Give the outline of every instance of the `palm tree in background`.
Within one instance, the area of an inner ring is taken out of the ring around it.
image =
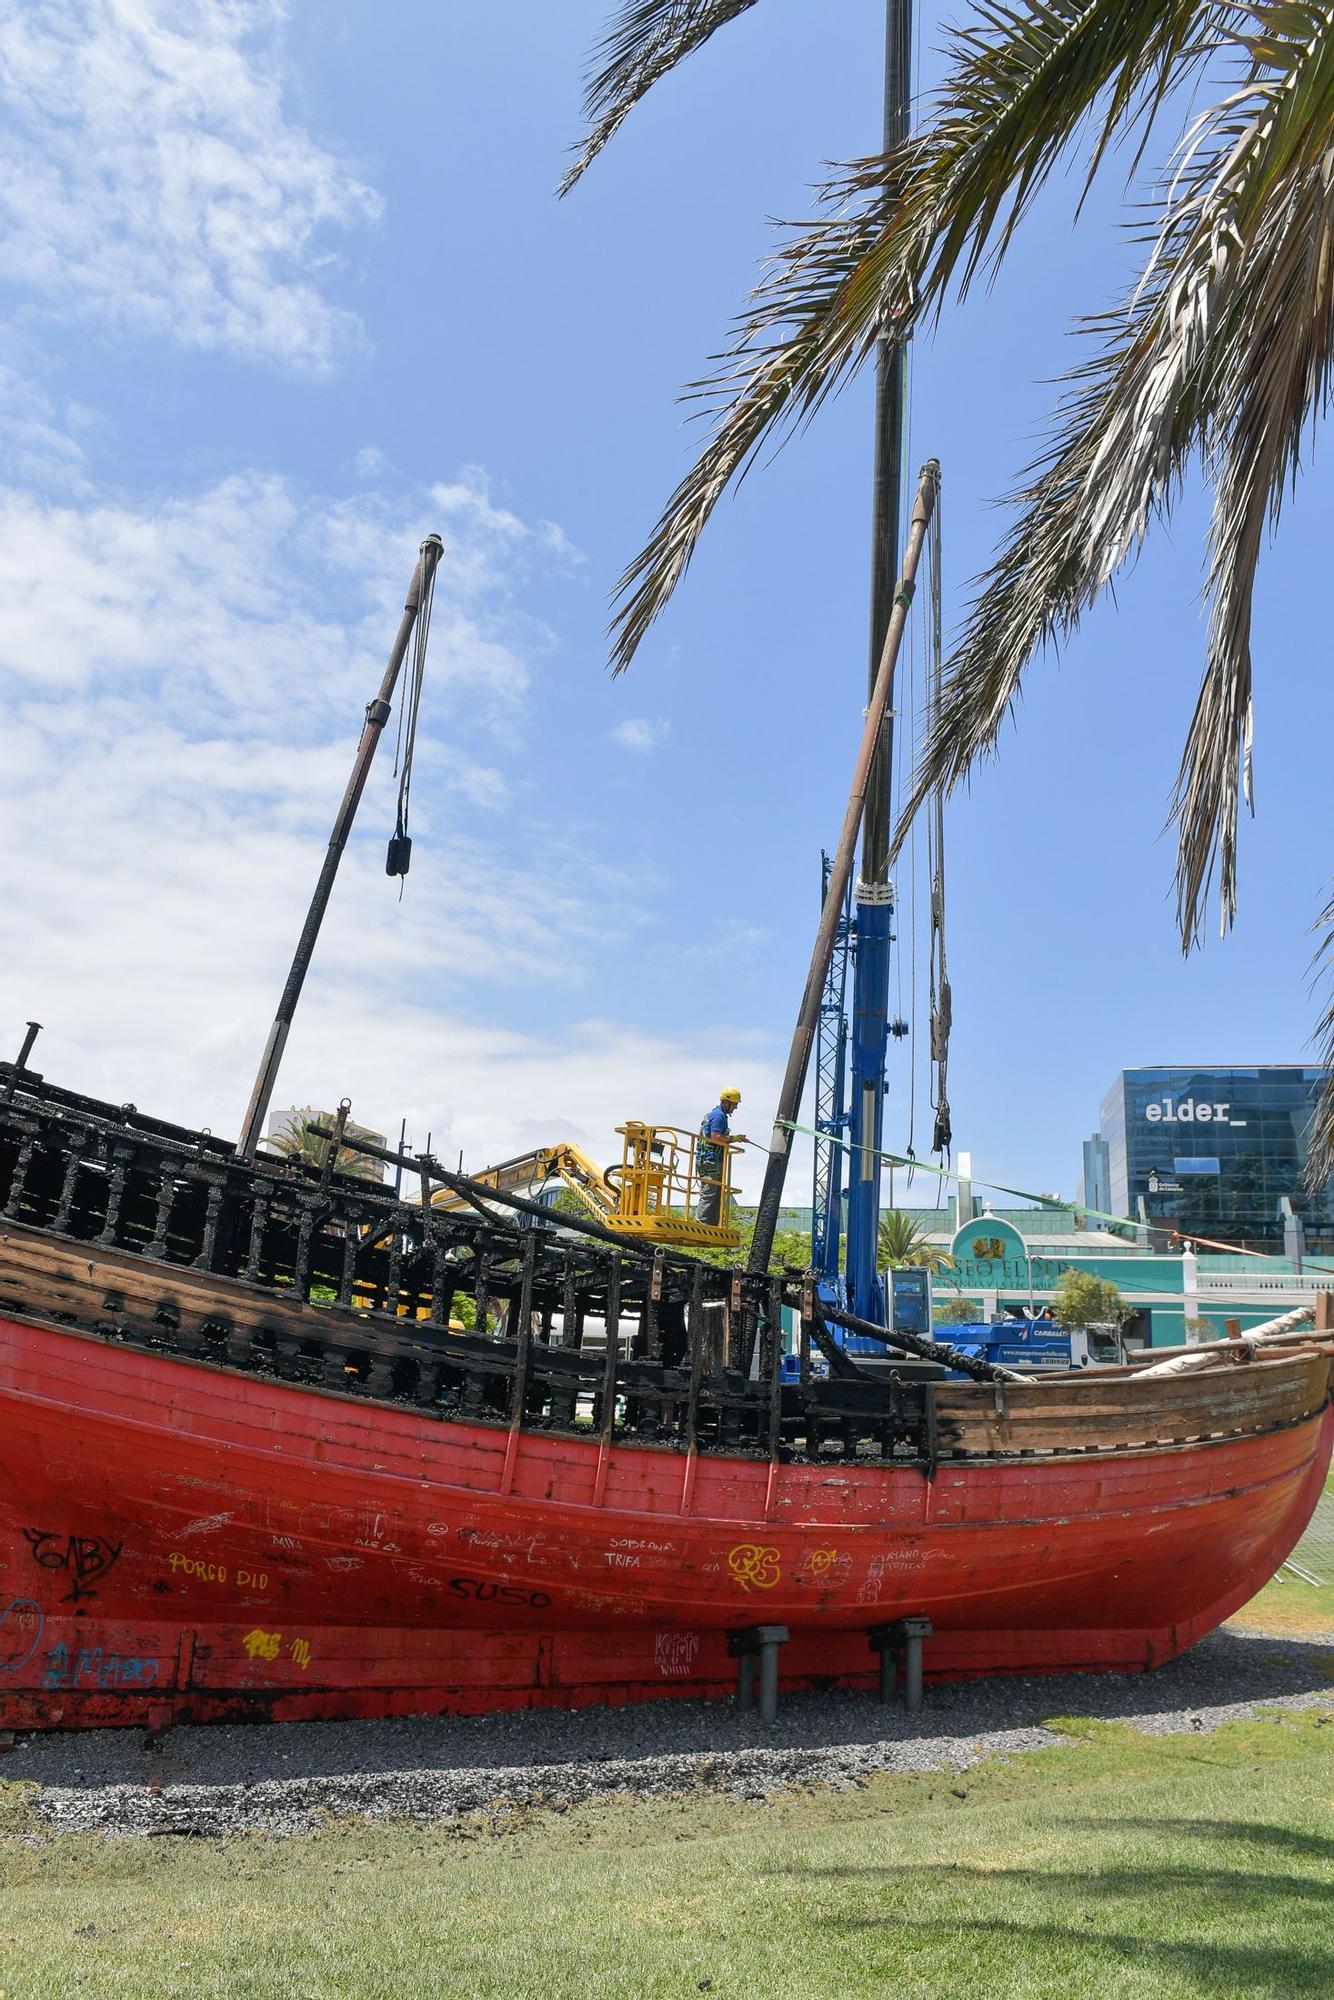
[[[332,1141],[314,1132],[315,1125],[333,1127],[333,1114],[293,1112],[289,1115],[285,1126],[265,1139],[264,1149],[285,1158],[323,1170]],[[379,1182],[383,1179],[381,1165],[374,1159],[345,1146],[339,1146],[334,1170],[356,1177]]]
[[[954,1267],[954,1259],[948,1252],[931,1243],[916,1219],[904,1211],[889,1209],[880,1218],[877,1235],[878,1267],[883,1270],[907,1266],[924,1267],[936,1274],[949,1273]]]
[[[1300,464],[1302,443],[1326,409],[1334,328],[1334,5],[1207,0],[984,0],[947,33],[945,79],[903,147],[844,167],[818,190],[815,221],[784,232],[712,378],[695,390],[713,418],[708,440],[618,586],[612,665],[623,671],[680,579],[715,504],[766,441],[804,423],[887,340],[903,340],[1003,259],[1027,208],[1054,170],[1078,160],[1090,182],[1112,149],[1132,147],[1136,167],[1166,127],[1159,172],[1135,185],[1136,280],[1121,300],[1079,322],[1088,349],[1055,407],[1041,454],[1020,477],[1009,530],[975,593],[947,671],[938,723],[924,744],[903,825],[934,786],[952,788],[995,743],[1032,656],[1070,633],[1178,497],[1187,471],[1198,460],[1212,489],[1206,589],[1210,613],[1203,674],[1170,809],[1178,831],[1177,912],[1183,951],[1196,946],[1215,882],[1224,933],[1236,914],[1239,804],[1251,805],[1251,615],[1256,564]],[[596,53],[585,102],[591,129],[563,186],[572,186],[649,88],[758,0],[627,0]],[[1334,1170],[1334,1078],[1317,1110],[1310,1162],[1313,1184]],[[1334,1003],[1319,1024],[1325,1060],[1334,1059]],[[1320,916],[1329,945],[1334,902]]]

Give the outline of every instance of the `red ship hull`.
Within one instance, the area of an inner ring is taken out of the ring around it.
[[[788,1625],[782,1685],[871,1685],[870,1627],[907,1614],[929,1617],[928,1675],[1151,1668],[1186,1648],[1251,1597],[1289,1553],[1312,1514],[1334,1443],[1325,1355],[1266,1360],[1243,1372],[1261,1383],[1291,1382],[1294,1414],[1261,1430],[1173,1445],[942,1462],[932,1478],[914,1466],[776,1463],[454,1422],[105,1342],[62,1326],[0,1317],[0,1712],[7,1727],[478,1711],[728,1692],[735,1681],[726,1632],[756,1622]]]

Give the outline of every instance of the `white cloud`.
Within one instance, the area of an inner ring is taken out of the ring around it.
[[[363,338],[357,316],[329,301],[321,288],[334,261],[323,245],[324,232],[359,227],[378,218],[380,199],[341,159],[288,119],[283,107],[279,0],[0,0],[0,279],[47,308],[86,315],[107,328],[155,334],[194,348],[223,350],[319,376]]]
[[[611,740],[620,747],[629,751],[643,753],[651,751],[666,739],[670,732],[670,725],[666,720],[643,718],[625,718],[610,731]]]
[[[68,407],[62,415],[49,395],[15,369],[0,360],[0,452],[8,479],[82,495],[90,490],[84,449],[72,432],[75,427],[87,427],[93,419],[77,406]]]
[[[510,582],[548,560],[544,537],[497,509],[475,479],[416,500],[411,524],[388,501],[309,503],[282,479],[249,473],[156,509],[106,497],[79,507],[0,490],[0,695],[10,722],[0,777],[0,845],[12,860],[0,933],[0,1017],[35,1010],[92,1053],[102,1083],[122,1052],[139,1051],[146,1099],[164,1065],[207,1102],[230,1054],[242,1067],[272,1005],[347,772],[364,705],[379,682],[424,522],[440,521],[447,547],[438,577],[413,803],[417,848],[403,905],[383,875],[383,840],[394,824],[393,724],[379,756],[319,955],[325,1000],[392,1014],[424,990],[440,1001],[499,982],[549,991],[577,989],[597,941],[623,936],[637,919],[623,883],[605,875],[588,898],[558,830],[530,821],[511,852],[477,829],[480,815],[506,800],[519,703],[550,634],[515,606]]]
[[[717,933],[712,939],[686,947],[684,956],[706,964],[727,964],[750,958],[759,946],[770,941],[773,932],[766,926],[751,924],[734,924],[726,927],[720,924],[717,928]]]
[[[383,844],[393,822],[392,745],[382,747],[325,925],[279,1082],[282,1102],[332,1104],[348,1093],[361,1120],[387,1132],[406,1114],[413,1137],[474,1165],[561,1137],[611,1158],[617,1125],[632,1115],[694,1126],[724,1080],[738,1079],[750,1102],[771,1103],[776,1080],[767,1036],[721,1024],[672,1035],[578,1014],[581,993],[602,1009],[606,969],[633,954],[642,882],[591,856],[585,829],[545,823],[536,812],[486,815],[524,780],[511,710],[548,635],[514,608],[509,581],[550,561],[548,539],[465,480],[417,504],[411,527],[382,499],[352,517],[345,503],[306,504],[287,482],[250,473],[156,511],[107,497],[81,508],[0,493],[0,695],[10,722],[0,774],[0,848],[9,860],[0,933],[0,1048],[15,1045],[29,1016],[45,1021],[40,1064],[64,1084],[228,1134],[236,1130],[348,767],[363,704],[377,682],[422,523],[440,521],[448,548],[439,578],[414,797],[415,856],[402,903],[383,873]]]
[[[138,505],[105,496],[85,504],[47,504],[18,489],[0,489],[0,669],[12,687],[49,695],[54,688],[110,699],[151,697],[159,713],[196,739],[220,728],[256,740],[291,738],[293,712],[302,731],[347,722],[350,704],[367,699],[397,623],[422,529],[439,526],[446,540],[432,629],[431,676],[450,702],[466,693],[469,717],[495,725],[506,720],[528,690],[530,657],[551,643],[546,629],[523,616],[509,596],[508,581],[541,559],[541,545],[513,516],[498,539],[494,507],[481,483],[418,495],[411,507],[376,496],[314,503],[279,476],[247,471],[187,498]]]
[[[776,1080],[768,1036],[722,1023],[670,1034],[602,1018],[610,974],[622,981],[645,920],[642,879],[598,858],[595,830],[541,817],[553,767],[540,742],[545,786],[530,788],[524,741],[537,665],[554,641],[515,594],[566,565],[549,533],[496,501],[476,471],[424,495],[315,501],[284,479],[251,471],[164,504],[108,495],[58,501],[0,488],[0,694],[8,724],[0,777],[0,847],[8,861],[0,924],[0,1051],[16,1046],[27,1017],[45,1021],[39,1066],[67,1086],[235,1133],[349,765],[364,703],[378,682],[421,532],[437,525],[444,535],[413,797],[414,857],[403,901],[383,873],[384,842],[393,824],[392,742],[382,747],[340,875],[279,1080],[282,1102],[332,1104],[348,1093],[362,1122],[392,1132],[406,1114],[412,1136],[475,1165],[560,1137],[612,1158],[616,1125],[635,1115],[694,1127],[723,1080],[738,1079],[750,1103],[771,1103]],[[754,1193],[758,1157],[741,1180]]]

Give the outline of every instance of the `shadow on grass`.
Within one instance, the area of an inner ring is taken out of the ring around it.
[[[1091,1950],[1115,1955],[1129,1966],[1157,1965],[1191,1981],[1202,1994],[1240,1996],[1273,1996],[1273,2000],[1294,2000],[1294,1996],[1313,1996],[1325,2000],[1334,1990],[1334,1952],[1288,1944],[1263,1945],[1241,1941],[1168,1940],[1126,1931],[1091,1930],[1053,1922],[1028,1924],[1001,1919],[930,1921],[850,1920],[847,1929],[881,1927],[902,1937],[924,1939],[947,1930],[951,1936],[970,1935],[994,1944],[1012,1962],[1016,1950],[1031,1958],[1068,1948],[1086,1958]]]
[[[1334,1931],[1312,1909],[1329,1910],[1334,1897],[1329,1880],[1303,1873],[1272,1873],[1229,1865],[1155,1865],[1151,1859],[1137,1867],[1051,1869],[1042,1867],[989,1868],[956,1862],[879,1866],[835,1866],[774,1872],[791,1882],[905,1885],[913,1916],[862,1914],[830,1915],[825,1923],[848,1934],[881,1932],[897,1938],[969,1935],[995,1944],[998,1960],[1036,1962],[1054,1950],[1076,1948],[1085,1962],[1090,1951],[1167,1969],[1205,1993],[1288,1997],[1334,1994]],[[1205,1818],[1150,1819],[1127,1816],[1078,1820],[1079,1832],[1115,1841],[1129,1832],[1147,1832],[1176,1843],[1185,1838],[1229,1846],[1241,1843],[1319,1862],[1334,1857],[1334,1839],[1277,1824]],[[962,1920],[947,1906],[935,1920],[922,1909],[934,1890],[945,1891],[951,1904],[961,1888],[975,1913],[990,1899],[1007,1910],[1004,1916],[973,1915]],[[1017,1899],[1040,1897],[1045,1905],[1032,1922],[1014,1914]],[[1260,1925],[1279,1934],[1269,1942],[1256,1940]],[[1186,1937],[1161,1934],[1182,1928],[1197,1932]]]
[[[1096,1822],[1104,1827],[1212,1839],[1231,1839],[1314,1858],[1334,1858],[1334,1838],[1277,1825],[1232,1820],[1123,1817]],[[1334,1900],[1334,1890],[1326,1890]]]
[[[1150,1871],[1126,1869],[1061,1871],[1037,1867],[1000,1870],[959,1863],[933,1863],[883,1867],[836,1866],[802,1871],[802,1880],[936,1879],[945,1884],[974,1883],[982,1887],[1012,1883],[1085,1898],[1142,1896],[1150,1886],[1155,1893],[1183,1891],[1198,1899],[1269,1896],[1331,1904],[1334,1894],[1329,1881],[1299,1875],[1184,1867],[1155,1867]],[[1097,1822],[1081,1822],[1081,1826],[1104,1824]]]

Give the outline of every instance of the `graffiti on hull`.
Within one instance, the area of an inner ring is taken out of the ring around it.
[[[40,1644],[45,1618],[40,1606],[35,1600],[14,1595],[0,1612],[0,1672],[11,1673],[20,1671],[30,1660]]]
[[[92,1597],[119,1560],[125,1545],[100,1535],[63,1534],[28,1526],[21,1531],[31,1550],[33,1563],[45,1570],[62,1572],[71,1586],[61,1601],[77,1603]]]

